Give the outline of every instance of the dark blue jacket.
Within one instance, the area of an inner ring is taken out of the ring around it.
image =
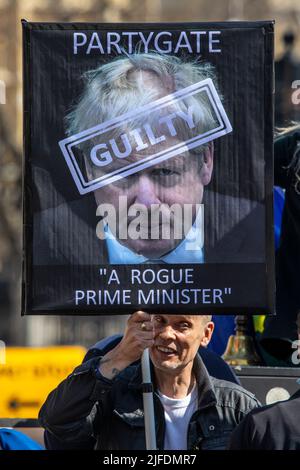
[[[143,402],[141,387],[142,381],[141,366],[137,365],[128,367],[112,380],[108,380],[99,374],[98,367],[100,357],[96,357],[82,364],[50,394],[40,411],[39,418],[42,426],[59,441],[65,442],[68,448],[93,448],[109,450],[141,450],[146,448],[145,442]],[[210,377],[199,355],[198,354],[193,365],[198,387],[198,409],[191,418],[188,429],[187,442],[187,448],[196,450],[203,449],[225,449],[228,444],[231,433],[236,426],[251,410],[260,405],[255,397],[238,385]],[[165,429],[164,411],[156,393],[154,398],[157,444],[159,449],[163,449]]]

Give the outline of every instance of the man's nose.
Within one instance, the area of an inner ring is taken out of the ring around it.
[[[141,175],[138,179],[135,190],[135,203],[142,204],[149,208],[154,204],[159,204],[160,202],[159,196],[157,193],[157,185],[153,182],[149,176],[145,175]]]
[[[160,337],[162,339],[166,341],[176,339],[176,335],[174,329],[169,325],[165,325],[157,331],[157,333]]]

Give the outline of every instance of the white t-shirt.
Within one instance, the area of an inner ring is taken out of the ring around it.
[[[198,409],[197,402],[198,394],[196,384],[195,384],[191,392],[186,397],[179,399],[170,398],[162,394],[158,390],[158,395],[164,409],[165,425],[165,429],[164,450],[187,450],[187,433],[190,420],[193,414]]]

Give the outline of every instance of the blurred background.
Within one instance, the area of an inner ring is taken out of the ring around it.
[[[79,345],[88,347],[100,339],[123,329],[124,317],[85,317],[47,316],[21,317],[20,299],[22,236],[22,47],[21,20],[52,22],[155,22],[159,21],[172,22],[200,21],[253,20],[275,20],[276,97],[276,111],[275,122],[277,126],[286,126],[293,120],[300,120],[300,105],[292,104],[292,82],[300,79],[300,0],[190,0],[186,2],[179,0],[84,0],[0,0],[0,339],[8,346],[19,346],[34,347],[54,345]]]

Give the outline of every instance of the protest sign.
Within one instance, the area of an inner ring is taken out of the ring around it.
[[[23,314],[127,314],[140,309],[170,313],[267,314],[273,312],[274,274],[274,245],[272,229],[273,149],[273,22],[255,22],[170,24],[80,24],[30,23],[23,21],[24,59],[24,130],[25,136],[23,306]]]

